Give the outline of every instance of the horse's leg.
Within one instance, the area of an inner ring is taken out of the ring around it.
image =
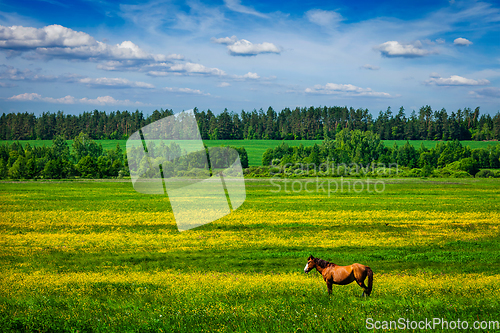
[[[361,270],[359,269],[359,265],[357,265],[357,267],[353,270],[355,279],[357,283],[363,290],[362,297],[365,296],[369,296],[371,291],[371,289],[366,286],[364,282],[367,276],[368,276],[368,272],[363,270]]]
[[[368,292],[368,287],[364,284],[364,280],[360,280],[356,279],[357,284],[363,289],[362,297],[370,294]]]
[[[332,281],[328,280],[326,281],[328,290],[328,294],[331,295],[332,291]]]

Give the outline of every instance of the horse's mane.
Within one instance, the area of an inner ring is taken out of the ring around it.
[[[328,261],[318,258],[314,258],[315,263],[319,266],[323,268],[325,268],[329,266],[335,266],[336,264],[328,262]]]

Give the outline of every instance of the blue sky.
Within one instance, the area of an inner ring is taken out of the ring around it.
[[[329,2],[224,0],[220,1],[142,1],[127,2],[46,0],[42,1],[8,1],[0,1],[0,112],[64,112],[72,115],[95,109],[103,111],[140,110],[150,114],[154,109],[167,108],[178,112],[196,107],[218,113],[225,109],[236,112],[271,107],[278,111],[285,107],[344,106],[367,108],[376,116],[380,110],[405,108],[407,115],[425,105],[430,105],[435,109],[446,108],[449,113],[463,107],[481,107],[481,112],[494,114],[500,111],[500,6],[499,2],[459,1],[334,1]]]

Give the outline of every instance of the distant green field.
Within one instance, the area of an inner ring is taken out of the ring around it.
[[[227,146],[244,147],[248,154],[250,166],[258,166],[262,165],[262,156],[266,149],[275,147],[283,141],[273,140],[204,140],[204,143],[209,147],[214,147],[223,145]],[[127,140],[95,140],[100,143],[105,150],[114,149],[118,143],[122,149],[125,149]],[[299,140],[285,141],[291,146],[298,146],[302,144],[305,146],[311,146],[316,143],[321,144],[322,140]],[[28,143],[33,146],[52,146],[52,140],[26,140],[24,141],[19,141],[23,144]],[[11,143],[16,141],[0,141],[0,145],[6,142]],[[67,140],[69,146],[71,147],[73,140]]]
[[[250,166],[258,166],[262,165],[262,157],[264,152],[269,148],[273,148],[280,144],[283,141],[275,140],[206,140],[205,143],[208,147],[211,147],[223,145],[229,146],[244,147],[247,152]],[[321,144],[322,140],[292,140],[286,141],[289,146],[299,146],[301,143],[305,146],[312,146],[316,143],[317,144]]]
[[[248,154],[250,166],[258,166],[262,165],[262,156],[266,149],[275,147],[283,142],[279,140],[204,140],[204,143],[209,147],[219,146],[224,145],[229,146],[244,147]],[[468,146],[472,149],[481,148],[485,148],[489,145],[495,145],[499,143],[498,141],[461,141],[462,145]],[[124,150],[126,146],[126,140],[96,140],[102,145],[104,149],[114,149],[118,143]],[[311,146],[315,144],[321,144],[323,140],[288,140],[287,142],[289,146],[298,146],[301,144],[305,146]],[[416,140],[412,140],[408,142],[418,149],[422,143],[428,148],[432,148],[436,146],[439,141]],[[33,146],[52,146],[52,140],[26,140],[24,141],[19,141],[23,144],[28,143]],[[384,142],[387,147],[392,147],[396,142],[399,147],[405,144],[407,140],[385,140]],[[71,147],[73,140],[67,140],[69,146]],[[15,141],[0,141],[0,144],[8,142],[11,143]]]

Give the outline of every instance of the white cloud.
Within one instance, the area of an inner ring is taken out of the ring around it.
[[[215,38],[211,38],[212,42],[220,44],[231,45],[237,42],[238,40],[236,36],[234,35],[231,37]]]
[[[426,56],[437,52],[427,50],[422,48],[422,43],[419,41],[417,41],[412,44],[402,44],[396,41],[389,41],[375,47],[375,50],[379,50],[383,56],[388,57],[397,57],[412,58]]]
[[[171,92],[177,93],[192,94],[199,95],[210,96],[210,94],[209,93],[205,93],[198,89],[185,88],[171,87],[165,87],[164,90]]]
[[[253,79],[255,80],[260,78],[260,77],[257,73],[249,72],[247,74],[241,75],[233,75],[232,77],[236,79]]]
[[[251,56],[263,53],[273,53],[280,54],[282,50],[272,43],[265,42],[260,44],[253,44],[247,40],[243,39],[231,45],[228,45],[227,47],[231,55],[238,55],[247,56],[247,55]]]
[[[363,69],[372,70],[379,70],[380,68],[379,66],[375,66],[368,64],[366,64],[360,67]]]
[[[81,103],[91,104],[106,105],[143,105],[143,103],[139,102],[132,102],[128,99],[124,100],[117,100],[110,96],[101,96],[94,99],[83,98],[78,100]]]
[[[357,97],[355,96],[377,97],[381,97],[388,98],[395,97],[388,93],[382,92],[376,92],[369,88],[363,88],[359,87],[349,84],[340,84],[328,83],[325,85],[315,85],[314,87],[305,89],[305,92],[310,94],[335,95]]]
[[[134,70],[138,70],[140,69],[140,65],[136,62],[128,61],[129,62],[123,61],[117,61],[113,60],[111,61],[107,61],[103,64],[98,64],[96,67],[99,69],[109,71],[119,71]]]
[[[167,56],[159,54],[149,54],[131,41],[124,41],[120,44],[110,45],[96,40],[91,36],[86,33],[74,30],[58,25],[52,25],[42,28],[38,28],[18,26],[5,27],[0,25],[0,49],[9,50],[13,50],[21,52],[34,51],[39,55],[50,59],[56,57],[68,59],[76,59],[96,61],[109,59],[122,60],[130,59],[135,60],[164,61],[168,59]]]
[[[479,89],[475,91],[470,91],[469,93],[474,96],[478,98],[500,98],[500,88],[494,87],[488,87],[490,88],[485,88]]]
[[[203,65],[195,63],[191,63],[189,62],[187,63],[179,64],[175,64],[171,66],[170,65],[170,70],[174,72],[180,72],[192,74],[208,74],[218,76],[225,75],[226,73],[224,71],[217,68],[209,68]]]
[[[121,78],[109,78],[104,77],[100,78],[82,78],[77,81],[87,85],[90,87],[94,87],[129,88],[144,88],[151,89],[155,88],[154,85],[148,83],[136,81],[134,82],[127,79]]]
[[[36,93],[26,93],[22,94],[16,95],[13,96],[8,98],[8,100],[17,101],[29,101],[42,100],[42,96]]]
[[[168,54],[166,58],[170,60],[183,60],[186,58],[182,55],[178,54],[170,54],[169,56]]]
[[[61,98],[43,97],[39,94],[35,93],[24,93],[7,98],[7,100],[14,101],[40,101],[49,103],[62,104],[81,104],[104,105],[144,105],[139,102],[132,102],[128,99],[124,100],[117,100],[110,96],[101,96],[94,99],[84,98],[78,99],[72,96],[68,95]]]
[[[436,73],[431,73],[430,78],[424,82],[429,85],[448,86],[469,86],[486,85],[490,83],[490,81],[483,79],[476,80],[472,79],[465,78],[457,75],[453,75],[448,78],[441,77]]]
[[[145,82],[135,81],[136,82],[123,78],[108,78],[104,77],[98,78],[90,78],[75,74],[66,74],[58,76],[47,75],[43,75],[29,69],[21,70],[12,66],[0,65],[0,69],[3,68],[3,71],[0,70],[0,79],[8,79],[14,81],[46,82],[53,82],[57,81],[69,83],[80,83],[85,84],[90,87],[98,88],[102,87],[119,88],[144,88],[153,89],[154,85]]]
[[[342,15],[334,11],[329,11],[318,9],[313,9],[306,12],[306,18],[311,22],[324,27],[334,27],[338,25],[343,19]]]
[[[33,49],[41,47],[74,47],[91,46],[96,44],[95,39],[86,33],[74,31],[74,30],[58,25],[51,25],[39,29],[31,27],[15,26],[8,27],[0,26],[0,48],[9,49]]]
[[[131,41],[124,41],[120,44],[112,45],[97,41],[95,45],[72,47],[42,47],[36,48],[36,53],[45,57],[50,58],[57,57],[67,59],[76,59],[96,61],[111,59],[118,60],[137,60],[160,61],[164,61],[168,58],[163,55],[157,55],[149,54],[143,50]]]
[[[472,42],[464,38],[459,37],[461,38],[457,38],[454,40],[454,44],[456,45],[463,46],[468,46],[473,44]]]
[[[230,55],[237,56],[254,56],[263,53],[274,53],[279,54],[281,53],[281,49],[272,43],[266,42],[258,44],[254,44],[249,41],[244,39],[238,40],[236,36],[233,35],[232,37],[216,38],[211,38],[212,42],[226,45]]]
[[[216,86],[221,87],[227,87],[231,85],[227,82],[222,82]]]
[[[224,0],[225,5],[230,9],[234,11],[246,14],[248,14],[264,18],[268,18],[268,16],[255,10],[255,9],[242,5],[240,0]]]
[[[178,63],[176,64],[162,63],[149,66],[149,67],[154,70],[150,70],[146,73],[151,76],[166,76],[173,73],[175,74],[194,75],[200,75],[223,76],[227,74],[223,70],[216,68],[210,68],[200,64],[187,62],[189,63]]]

